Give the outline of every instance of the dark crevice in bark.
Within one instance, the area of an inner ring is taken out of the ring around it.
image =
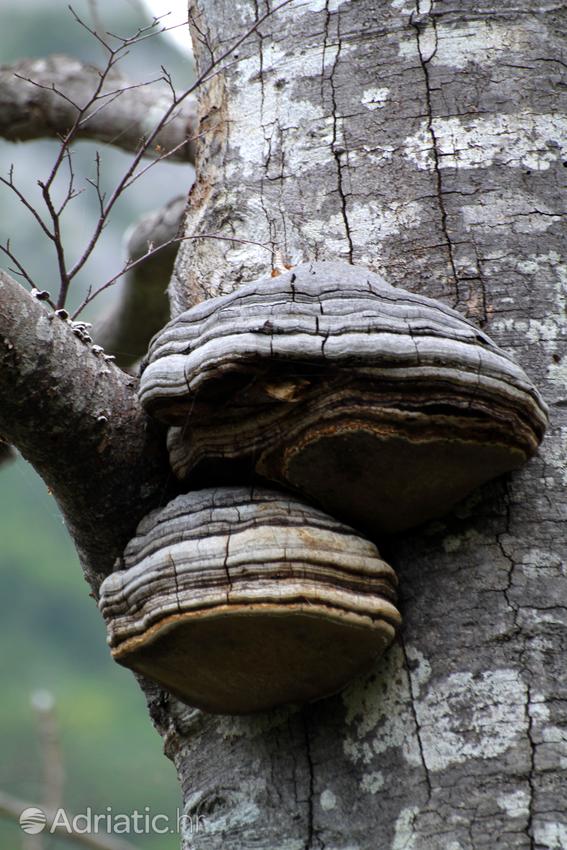
[[[311,752],[311,746],[309,724],[309,705],[302,710],[302,717],[304,729],[305,745],[305,755],[308,773],[307,801],[306,799],[307,810],[306,823],[307,835],[303,850],[313,850],[315,839],[320,849],[324,846],[317,836],[314,826],[314,767]]]
[[[427,799],[427,803],[431,799],[432,793],[432,786],[431,779],[427,765],[425,755],[421,733],[421,728],[417,714],[415,703],[416,701],[411,673],[411,666],[407,654],[404,637],[400,634],[399,639],[404,659],[404,665],[406,670],[410,699],[409,703],[410,709],[415,726],[417,742],[424,774],[425,782],[428,790]]]
[[[431,138],[437,199],[439,208],[441,228],[446,244],[448,259],[454,280],[455,292],[455,300],[453,306],[458,309],[461,301],[458,277],[451,238],[448,229],[448,215],[445,207],[443,185],[439,157],[439,147],[433,119],[432,90],[429,68],[429,63],[437,51],[437,36],[436,23],[433,13],[434,0],[431,4],[431,8],[426,14],[422,14],[420,0],[416,0],[416,11],[411,17],[411,25],[416,32],[417,49],[425,84],[425,100],[427,112],[427,127]],[[421,35],[430,24],[435,32],[435,47],[430,56],[425,56],[422,48]]]
[[[519,654],[520,669],[524,675],[528,669],[524,659],[526,651],[525,638],[521,637],[522,630],[518,620],[518,614],[522,607],[510,598],[510,591],[513,585],[513,579],[516,563],[507,551],[503,541],[504,536],[509,537],[511,533],[511,510],[509,486],[509,481],[504,481],[505,522],[504,530],[496,535],[497,545],[503,557],[508,564],[507,579],[507,584],[504,590],[505,601],[513,614],[514,626],[514,636],[520,636],[522,643]],[[531,691],[530,684],[526,683],[526,703],[525,708],[526,730],[530,751],[527,781],[529,788],[528,814],[525,831],[530,841],[530,850],[535,850],[535,840],[533,828],[535,793],[534,783],[535,769],[535,743],[533,739],[533,719],[531,713]]]
[[[530,842],[530,850],[535,850],[536,846],[533,825],[535,810],[535,779],[536,771],[535,758],[536,748],[533,735],[533,719],[531,713],[531,689],[529,683],[527,686],[526,712],[527,734],[530,750],[530,765],[527,778],[529,789],[528,816],[526,828],[526,832]]]
[[[274,219],[270,216],[265,199],[264,183],[271,180],[270,171],[272,156],[272,139],[274,131],[274,126],[270,127],[264,123],[265,94],[264,67],[264,37],[260,31],[256,31],[258,42],[259,71],[258,73],[261,93],[260,114],[260,125],[263,138],[268,149],[264,164],[265,179],[263,176],[260,182],[260,203],[265,216],[269,232],[269,240],[271,247],[271,256],[272,268],[276,267],[281,260],[277,246],[277,229]],[[254,0],[256,22],[261,16],[258,0]],[[283,163],[280,176],[283,180]]]
[[[338,145],[338,126],[336,90],[334,77],[337,69],[341,53],[340,16],[337,12],[337,52],[329,76],[329,83],[331,95],[333,125],[331,147],[337,170],[337,189],[341,202],[341,212],[344,224],[345,232],[349,248],[348,253],[348,260],[352,265],[354,248],[348,219],[347,198],[344,188],[344,182],[343,171],[348,165],[343,164],[343,157],[347,157],[346,140],[343,133],[343,143]],[[328,38],[331,15],[328,0],[326,4],[325,37],[325,48],[328,42]]]
[[[503,542],[503,537],[510,535],[510,526],[511,518],[510,499],[508,482],[504,481],[504,504],[505,508],[504,527],[503,531],[496,535],[496,541],[503,558],[508,563],[507,576],[507,584],[503,591],[506,602],[513,614],[515,634],[519,634],[520,630],[517,620],[518,610],[518,605],[510,599],[510,593],[513,583],[513,575],[516,564],[507,551]]]

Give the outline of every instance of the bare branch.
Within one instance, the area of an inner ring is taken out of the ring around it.
[[[46,137],[61,138],[66,136],[76,120],[80,108],[87,106],[100,81],[100,71],[75,59],[55,54],[45,59],[25,60],[14,65],[0,67],[0,136],[12,141],[23,141]],[[114,71],[107,78],[95,101],[80,119],[76,137],[111,144],[131,152],[137,151],[148,130],[148,116],[152,127],[171,102],[171,92],[167,82],[161,79],[139,84],[129,81]],[[154,143],[166,152],[176,148],[173,160],[193,162],[194,152],[191,140],[197,129],[196,101],[189,98],[156,137]],[[148,147],[144,155],[155,156],[154,147]]]
[[[118,304],[95,328],[93,334],[95,341],[107,351],[115,355],[117,364],[125,369],[143,356],[152,337],[169,319],[169,305],[166,293],[179,243],[173,241],[178,236],[187,199],[181,197],[171,201],[162,209],[144,216],[129,233],[126,246],[127,257],[133,262],[146,256],[145,262],[131,265],[120,285],[120,296]],[[160,246],[151,256],[147,257],[149,245]]]
[[[73,314],[72,319],[76,319],[89,303],[104,291],[114,285],[122,276],[135,269],[164,250],[174,245],[178,247],[179,242],[204,239],[217,240],[239,244],[254,245],[264,249],[272,254],[274,250],[274,244],[267,245],[253,240],[248,240],[214,234],[201,233],[197,235],[177,236],[157,245],[149,242],[146,252],[136,259],[129,259],[119,272],[95,289],[91,287],[83,301]]]
[[[16,268],[9,270],[15,274],[22,277],[32,288],[36,288],[34,280],[12,251],[10,245],[10,240],[7,241],[5,245],[0,244],[0,251],[6,255],[14,264]]]
[[[212,59],[210,63],[190,87],[172,101],[155,126],[143,140],[125,172],[113,190],[105,206],[104,214],[100,216],[99,220],[85,249],[68,273],[69,280],[73,279],[89,259],[94,249],[111,212],[118,199],[134,178],[139,163],[147,150],[154,145],[159,134],[181,103],[192,97],[195,91],[206,82],[222,71],[222,64],[252,33],[256,32],[261,24],[268,18],[291,3],[293,0],[284,0],[279,5],[269,10],[261,16],[243,33],[238,37],[217,57]],[[80,309],[91,300],[90,295]],[[221,238],[215,235],[211,238]]]
[[[0,182],[14,192],[24,206],[32,215],[44,233],[49,239],[53,240],[54,236],[37,211],[34,206],[14,182],[14,168],[12,164],[9,169],[9,174],[8,178],[0,177]]]
[[[145,416],[137,400],[134,381],[73,333],[71,325],[53,313],[5,273],[0,273],[0,433],[4,441],[14,444],[39,472],[56,497],[92,585],[96,589],[101,577],[109,572],[140,519],[164,497],[169,475],[162,430]]]
[[[60,279],[60,288],[57,301],[58,310],[64,307],[71,282],[90,259],[115,204],[131,183],[139,177],[138,166],[142,158],[152,149],[158,150],[160,160],[168,155],[167,149],[163,152],[157,140],[168,127],[179,110],[180,105],[191,100],[196,89],[222,71],[224,61],[269,17],[293,1],[284,0],[279,5],[263,14],[243,33],[217,57],[211,56],[211,62],[192,85],[180,95],[176,95],[171,81],[166,73],[166,83],[169,89],[170,102],[165,111],[160,110],[159,117],[150,131],[142,136],[136,152],[126,170],[107,199],[101,202],[100,182],[98,175],[94,185],[99,197],[100,213],[98,220],[85,247],[71,268],[67,266],[61,235],[60,212],[56,208],[51,195],[51,188],[69,148],[79,133],[81,124],[90,110],[102,97],[105,84],[110,77],[115,63],[125,54],[124,49],[145,37],[149,31],[155,30],[156,18],[150,27],[139,29],[135,35],[127,39],[108,34],[119,41],[119,47],[114,47],[79,18],[70,6],[71,11],[77,21],[100,42],[105,45],[108,52],[107,64],[96,80],[94,89],[85,105],[76,112],[72,125],[62,139],[60,149],[47,180],[39,184],[51,219],[53,240],[55,245]],[[108,287],[126,271],[151,255],[154,251],[132,264],[128,263],[121,271],[94,292],[89,291],[77,313],[99,293]],[[206,237],[218,239],[225,237],[213,234]],[[72,195],[73,189],[71,184],[68,189],[68,198]],[[97,109],[95,116],[102,114],[103,110]],[[116,98],[109,98],[110,107]]]

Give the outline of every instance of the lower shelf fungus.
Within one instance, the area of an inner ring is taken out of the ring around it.
[[[224,296],[197,305],[170,322],[153,341],[140,384],[140,397],[148,412],[171,425],[168,438],[171,465],[178,477],[189,482],[207,479],[215,464],[242,464],[267,479],[316,501],[323,509],[372,534],[397,532],[444,514],[479,485],[526,462],[540,444],[547,422],[546,404],[521,367],[478,328],[440,302],[393,287],[368,270],[343,263],[313,262],[276,277],[260,279]]]
[[[348,527],[294,497],[267,489],[233,487],[201,490],[183,495],[145,517],[124,553],[123,568],[107,577],[101,586],[100,607],[108,626],[109,643],[115,660],[157,682],[187,704],[220,714],[240,714],[266,710],[282,704],[312,701],[337,692],[355,676],[368,670],[393,638],[401,618],[395,606],[397,581],[394,571],[380,557],[375,545]]]

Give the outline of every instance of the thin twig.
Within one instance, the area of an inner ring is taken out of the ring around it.
[[[24,278],[33,288],[38,288],[33,279],[11,250],[10,245],[10,240],[7,240],[5,245],[0,244],[0,250],[13,262],[17,269],[10,268],[9,271]]]
[[[13,163],[9,169],[9,174],[8,179],[0,176],[0,183],[2,183],[12,190],[26,208],[33,216],[47,237],[52,240],[54,239],[54,235],[49,229],[37,211],[31,203],[16,185],[13,180],[14,168]]]
[[[71,282],[90,259],[117,201],[125,191],[157,162],[168,157],[192,140],[185,140],[170,151],[164,151],[149,164],[138,171],[141,160],[151,150],[158,135],[175,116],[180,104],[204,84],[233,63],[226,63],[233,52],[271,16],[290,4],[293,0],[285,0],[262,15],[216,58],[209,46],[211,58],[209,64],[192,85],[178,95],[168,71],[162,67],[163,79],[170,89],[171,101],[149,134],[142,139],[138,149],[108,197],[101,190],[100,158],[97,153],[95,180],[87,178],[87,182],[95,189],[99,204],[99,215],[87,244],[69,269],[62,240],[61,217],[69,202],[75,196],[74,177],[69,149],[84,125],[90,118],[118,97],[126,88],[105,92],[104,87],[114,67],[128,52],[131,47],[163,30],[159,24],[160,18],[155,18],[150,25],[139,28],[133,36],[124,37],[111,33],[101,34],[97,26],[91,27],[82,20],[70,5],[70,11],[75,20],[103,46],[107,53],[106,65],[100,72],[93,92],[85,105],[77,107],[77,113],[71,126],[62,137],[60,148],[46,181],[38,181],[51,223],[50,229],[28,199],[13,183],[13,169],[8,180],[0,178],[1,182],[11,188],[34,217],[44,232],[55,245],[60,282],[60,287],[56,303],[59,310],[65,306]],[[64,161],[70,166],[65,200],[57,208],[52,197],[53,184]],[[132,267],[127,265],[119,274],[92,292],[88,293],[76,315],[99,293]],[[30,277],[11,253],[8,243],[2,250],[10,257],[26,280],[32,284]],[[216,235],[202,235],[194,238],[226,238]],[[53,85],[53,91],[65,98]],[[110,39],[118,41],[117,47],[111,43]]]
[[[120,180],[111,194],[105,208],[104,215],[101,215],[93,233],[83,253],[68,272],[69,280],[73,279],[90,257],[96,245],[108,217],[116,202],[129,183],[140,161],[158,134],[161,128],[173,112],[176,107],[206,81],[214,76],[215,69],[249,37],[267,18],[292,2],[292,0],[284,0],[280,4],[260,17],[254,24],[217,58],[213,60],[195,82],[173,101],[160,120],[144,141]]]
[[[70,319],[75,320],[90,302],[100,294],[109,288],[115,283],[125,274],[156,254],[160,251],[174,244],[184,241],[189,241],[201,239],[208,239],[232,242],[239,244],[248,244],[258,246],[273,254],[273,246],[251,240],[241,239],[215,234],[200,234],[189,236],[179,236],[168,240],[156,246],[152,245],[146,253],[135,260],[128,260],[119,272],[95,289],[89,288],[87,295],[81,304],[72,315]]]

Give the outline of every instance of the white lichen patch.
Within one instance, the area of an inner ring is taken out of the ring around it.
[[[335,794],[329,789],[325,789],[320,796],[320,802],[321,806],[324,811],[329,811],[335,809],[337,802]]]
[[[527,113],[489,115],[475,118],[434,118],[432,127],[437,141],[438,168],[485,168],[496,164],[508,167],[520,167],[536,170],[548,170],[551,163],[567,156],[567,117],[551,114],[536,115]],[[425,120],[416,133],[406,138],[403,144],[405,156],[420,169],[434,170],[436,164],[432,154],[433,139],[428,125]]]
[[[354,247],[367,252],[369,244],[374,247],[389,237],[419,227],[423,218],[423,206],[418,202],[398,202],[394,201],[388,204],[381,204],[375,201],[369,201],[365,203],[354,203],[347,206],[347,215],[351,237]]]
[[[567,825],[556,822],[546,822],[535,818],[532,826],[533,834],[533,838],[536,845],[551,850],[564,850],[567,846]]]
[[[431,676],[431,665],[429,661],[418,648],[410,644],[406,644],[406,656],[412,664],[411,669],[411,680],[412,690],[414,698],[418,698],[424,685],[428,682]]]
[[[528,792],[523,790],[518,790],[507,794],[503,794],[497,797],[496,802],[500,809],[506,812],[509,817],[527,817],[529,813],[530,796]]]
[[[345,725],[347,732],[343,742],[344,751],[352,761],[370,765],[381,754],[391,748],[399,748],[406,761],[413,766],[421,766],[421,758],[411,706],[411,696],[401,648],[395,645],[382,660],[380,671],[375,677],[356,682],[341,693],[346,709]]]
[[[494,333],[513,338],[526,338],[532,343],[541,345],[547,352],[552,353],[557,349],[558,343],[565,331],[561,313],[557,313],[541,319],[513,317],[498,317],[493,320],[491,327]],[[553,368],[556,364],[550,364],[548,371],[551,379]]]
[[[535,548],[529,550],[522,554],[518,565],[522,566],[522,570],[525,576],[532,579],[540,578],[544,574],[558,577],[564,574],[565,570],[565,566],[560,555],[556,552]]]
[[[528,27],[525,23],[514,25],[509,23],[501,24],[495,22],[478,20],[471,22],[454,24],[446,23],[441,19],[436,25],[437,49],[431,63],[463,70],[470,63],[477,63],[485,67],[500,61],[503,54],[518,53],[523,59],[534,40],[534,23]]]
[[[391,161],[396,150],[394,146],[382,145],[364,145],[359,149],[362,156],[369,162],[382,165]]]
[[[431,687],[423,699],[415,703],[416,714],[420,728],[424,758],[429,771],[441,771],[452,765],[461,763],[471,758],[485,759],[498,757],[514,745],[525,726],[526,687],[517,671],[510,669],[500,669],[475,676],[470,672],[455,673]]]
[[[415,0],[391,0],[390,4],[392,8],[401,14],[411,15],[416,13],[416,7]]]
[[[564,770],[567,764],[567,730],[555,725],[543,726],[540,735],[541,742],[540,745],[542,749],[547,744],[553,755],[553,759],[560,768]]]
[[[462,206],[462,217],[465,228],[469,231],[492,231],[496,228],[502,227],[513,232],[531,234],[544,232],[556,222],[561,220],[561,216],[541,202],[526,193],[522,193],[517,190],[513,191],[501,190],[497,193],[484,193],[475,204],[466,204]]]
[[[332,157],[331,144],[333,129],[328,122],[322,106],[296,97],[293,81],[322,73],[325,67],[334,63],[338,48],[333,46],[289,53],[271,43],[263,48],[261,60],[255,55],[241,61],[238,68],[241,83],[230,100],[230,110],[231,142],[238,151],[238,155],[230,158],[227,163],[227,176],[259,177],[273,153],[274,145],[280,144],[284,151],[287,170],[295,175],[320,167],[322,156]]]
[[[348,257],[349,251],[349,244],[346,235],[344,220],[342,213],[338,213],[331,216],[327,219],[323,219],[312,218],[303,222],[301,226],[301,230],[304,236],[310,240],[317,243],[324,243],[327,250],[339,256]]]
[[[331,13],[337,11],[341,6],[350,1],[351,0],[292,0],[288,7],[295,11],[312,12],[320,12],[324,10]]]
[[[35,334],[38,340],[45,342],[53,338],[53,325],[47,315],[42,315],[37,320],[35,328]]]
[[[548,368],[548,377],[551,383],[555,385],[565,392],[567,392],[567,360],[564,360],[559,363],[551,363]]]
[[[469,672],[458,672],[432,684],[428,663],[423,660],[410,690],[401,650],[394,648],[387,657],[388,663],[379,676],[362,683],[358,682],[343,692],[348,733],[344,741],[344,751],[353,761],[371,765],[378,755],[394,747],[399,748],[407,763],[413,766],[425,766],[430,771],[440,771],[473,758],[482,759],[497,758],[514,745],[525,729],[526,688],[517,670],[502,669],[475,675]],[[416,718],[419,726],[419,742],[417,737]]]
[[[544,722],[548,721],[550,717],[550,712],[548,703],[545,695],[538,692],[532,692],[529,709],[532,720],[540,720]]]
[[[366,774],[364,774],[360,782],[360,786],[361,790],[367,793],[374,794],[383,788],[385,783],[384,776],[381,771],[373,771]]]
[[[390,94],[390,89],[386,87],[381,88],[371,88],[364,90],[361,99],[361,103],[368,109],[372,111],[377,109],[381,109],[385,106]]]
[[[567,426],[561,426],[553,435],[549,435],[545,443],[545,460],[547,464],[557,470],[559,479],[562,484],[567,485],[567,466],[566,462],[567,454]],[[567,391],[567,382],[563,387]]]
[[[418,807],[409,807],[402,809],[396,820],[393,840],[391,846],[392,850],[413,850],[417,847],[417,843],[419,836],[416,832],[415,827],[415,823],[420,811]]]

